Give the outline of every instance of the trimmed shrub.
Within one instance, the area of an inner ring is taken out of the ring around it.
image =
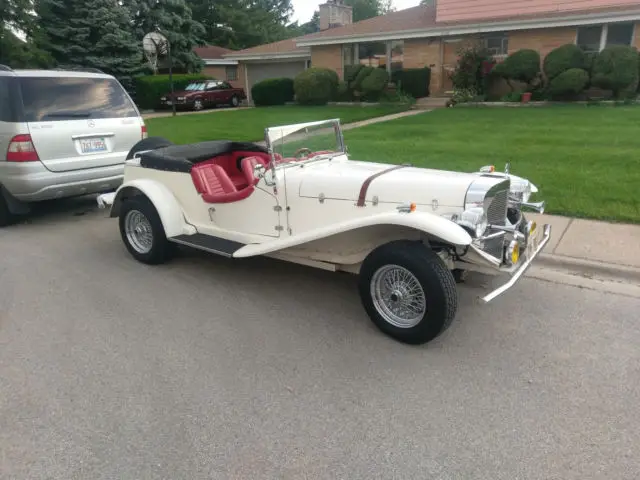
[[[402,92],[410,95],[414,98],[421,98],[429,96],[430,92],[429,90],[431,77],[431,69],[427,67],[423,68],[407,69],[397,71],[392,74],[392,80]]]
[[[294,89],[297,102],[304,105],[325,105],[336,96],[339,82],[339,78],[336,72],[327,68],[312,67],[298,74],[294,81]]]
[[[378,100],[380,96],[387,86],[389,82],[389,75],[385,69],[378,68],[373,70],[361,83],[361,89],[364,95],[367,100]]]
[[[352,101],[352,93],[346,81],[341,81],[338,86],[335,101],[348,102]]]
[[[135,78],[136,104],[142,109],[153,109],[159,107],[160,98],[164,95],[170,92],[170,88],[169,75],[150,75]],[[198,74],[173,74],[174,91],[184,90],[189,83],[211,79],[209,76]]]
[[[544,61],[544,72],[549,82],[562,73],[572,69],[587,69],[587,64],[584,52],[577,45],[571,44],[566,44],[555,49],[548,54]]]
[[[589,75],[585,70],[578,68],[572,68],[558,75],[549,83],[549,93],[555,98],[572,98],[583,92],[589,82]]]
[[[255,84],[251,90],[252,98],[256,106],[262,106],[283,105],[288,102],[293,101],[294,97],[294,81],[290,78],[276,78],[262,81]]]
[[[619,98],[624,91],[636,91],[639,76],[638,53],[634,47],[619,45],[614,45],[606,48],[598,55],[594,61],[592,72],[593,76],[592,80],[592,84],[603,89],[611,90],[615,98]]]
[[[365,66],[361,64],[356,64],[358,65],[354,65],[346,66],[344,72],[344,79],[347,84],[348,85],[355,80],[358,74],[362,69]]]
[[[374,67],[367,66],[363,66],[359,70],[353,81],[348,86],[354,91],[361,91],[362,81],[367,77],[374,71]]]
[[[499,75],[508,80],[513,80],[522,82],[531,85],[539,76],[541,72],[541,59],[538,51],[527,49],[522,49],[507,57],[503,63],[497,65],[493,70],[495,74]]]

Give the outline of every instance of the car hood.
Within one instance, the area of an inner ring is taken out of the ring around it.
[[[357,201],[365,182],[373,176],[380,174],[371,180],[365,197],[367,205],[377,197],[378,203],[397,203],[411,202],[420,205],[458,207],[464,207],[466,193],[472,182],[478,179],[478,174],[445,171],[411,167],[405,167],[389,171],[394,165],[348,160],[319,161],[305,166],[299,189],[299,196],[304,197]],[[501,180],[496,179],[496,184]]]

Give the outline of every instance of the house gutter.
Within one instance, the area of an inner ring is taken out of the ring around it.
[[[269,60],[304,59],[309,59],[311,56],[311,51],[305,52],[291,52],[269,53],[260,54],[256,53],[250,54],[231,54],[223,56],[226,59],[236,61]]]
[[[438,26],[425,29],[403,30],[362,35],[348,35],[301,40],[295,44],[299,47],[307,47],[348,43],[354,43],[374,41],[384,41],[421,38],[453,36],[504,31],[513,31],[531,29],[551,28],[621,22],[633,22],[640,21],[640,8],[629,12],[625,12],[572,15],[550,19],[534,19],[486,22],[474,24]]]

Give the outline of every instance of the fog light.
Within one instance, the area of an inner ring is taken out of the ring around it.
[[[520,246],[518,241],[514,240],[509,244],[506,254],[506,260],[510,265],[514,265],[518,263],[520,255]]]
[[[537,228],[537,225],[535,221],[530,221],[528,224],[528,232],[530,236],[534,234]]]

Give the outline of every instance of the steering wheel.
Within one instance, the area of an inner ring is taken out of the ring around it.
[[[307,152],[307,155],[312,153],[312,151],[308,148],[304,147],[299,149],[294,153],[294,157],[297,159],[299,158],[298,155],[304,152]]]

